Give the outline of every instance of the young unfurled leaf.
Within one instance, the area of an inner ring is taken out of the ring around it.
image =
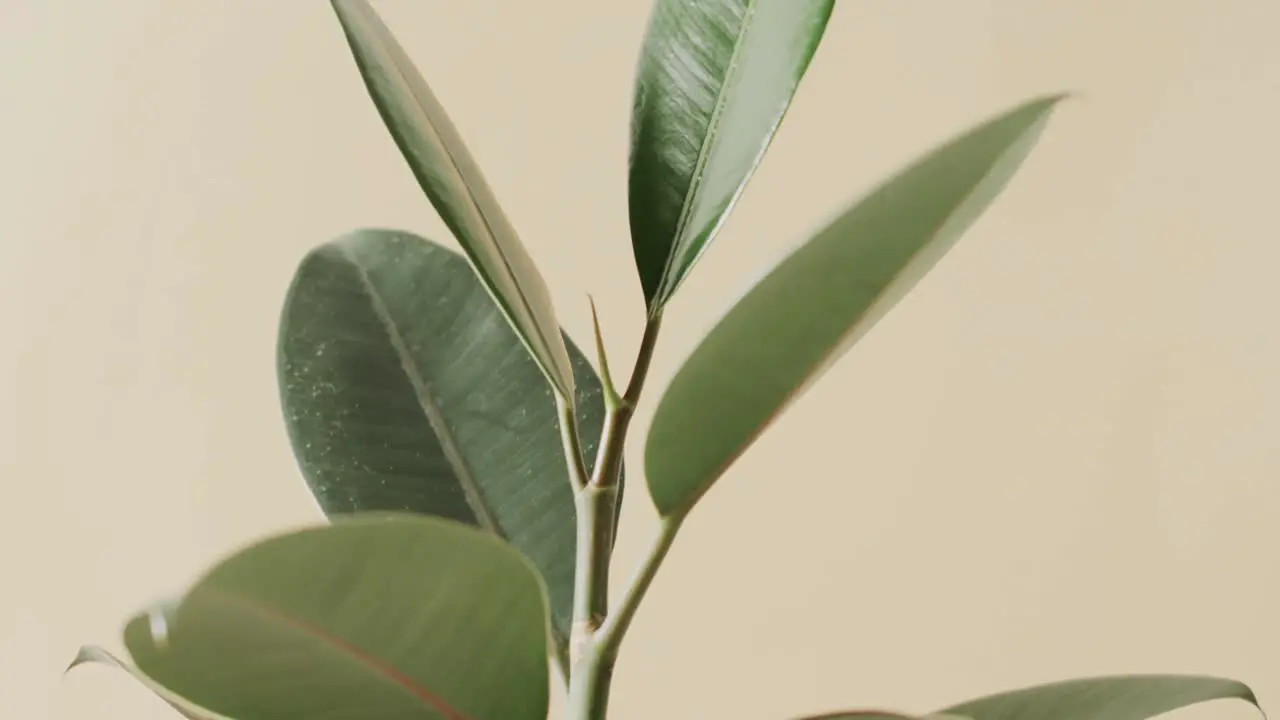
[[[835,0],[657,0],[645,39],[636,81],[632,120],[629,207],[634,258],[651,314],[658,311],[670,298],[719,229],[771,143],[824,32]]]
[[[467,254],[476,271],[558,393],[568,402],[574,401],[573,372],[547,286],[447,114],[406,53],[366,0],[331,0],[363,81],[385,124],[424,192]]]
[[[654,502],[665,517],[685,513],[745,449],[848,347],[862,337],[941,257],[1001,191],[1029,151],[1060,96],[1030,101],[982,124],[934,150],[851,207],[774,268],[728,311],[681,366],[658,404],[646,443],[646,473]]]
[[[412,234],[388,230],[361,230],[316,248],[301,262],[289,290],[279,328],[278,367],[281,400],[292,446],[308,485],[328,516],[364,511],[403,511],[447,517],[481,527],[511,542],[534,562],[548,583],[558,655],[565,655],[571,621],[576,533],[574,499],[560,435],[555,397],[536,365],[462,255]],[[589,469],[593,463],[606,413],[601,383],[586,356],[566,337],[576,377],[576,415]]]
[[[229,557],[207,574],[162,618],[143,613],[126,625],[124,642],[139,671],[186,707],[203,708],[234,720],[363,720],[367,718],[441,718],[445,720],[546,720],[549,702],[546,603],[541,581],[522,555],[491,536],[453,521],[407,515],[350,519],[269,538]]]

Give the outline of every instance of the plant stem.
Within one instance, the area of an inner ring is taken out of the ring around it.
[[[605,720],[610,688],[619,648],[622,640],[677,534],[683,518],[663,518],[659,532],[645,560],[637,571],[618,605],[594,634],[584,639],[578,649],[572,669],[569,693],[569,720]]]
[[[573,404],[566,399],[557,394],[557,406],[559,413],[559,424],[567,466],[571,483],[575,490],[580,490],[585,487],[588,477],[582,448],[577,426],[577,420]]]
[[[577,518],[577,547],[573,623],[570,647],[569,718],[573,720],[604,720],[617,646],[599,642],[600,630],[608,620],[609,605],[608,578],[616,526],[619,478],[623,462],[627,431],[640,397],[653,355],[660,327],[660,315],[650,318],[646,324],[635,364],[625,393],[619,397],[613,383],[593,302],[592,314],[605,397],[606,414],[593,472],[589,479],[575,481]],[[566,453],[578,453],[566,440]],[[562,428],[570,425],[562,420]]]
[[[590,484],[599,487],[607,487],[617,483],[623,461],[627,431],[642,392],[654,352],[661,325],[661,313],[650,319],[646,324],[634,368],[625,393],[613,403],[607,404],[605,423]]]
[[[593,646],[588,646],[580,660],[574,666],[569,690],[568,713],[569,720],[606,720],[609,694],[611,686],[613,668],[611,663],[606,664]]]
[[[597,649],[603,662],[612,667],[622,640],[648,590],[657,574],[683,523],[683,516],[661,518],[658,532],[646,557],[633,576],[620,600],[596,635]]]
[[[601,487],[589,485],[577,492],[576,499],[578,529],[573,621],[570,643],[570,656],[571,668],[577,664],[587,644],[604,621],[608,611],[608,573],[615,530],[614,523],[618,495],[617,486]]]

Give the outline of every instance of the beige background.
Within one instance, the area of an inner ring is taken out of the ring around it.
[[[1136,671],[1225,673],[1254,683],[1265,701],[1280,698],[1280,357],[1276,167],[1280,165],[1280,4],[1269,0],[1002,0],[843,2],[783,130],[742,204],[671,310],[650,387],[658,391],[723,305],[797,240],[877,179],[967,124],[1042,90],[1077,89],[1010,190],[927,281],[735,466],[690,521],[633,629],[615,686],[615,719],[775,719],[848,705],[923,710],[989,691],[1066,676]],[[296,0],[0,0],[0,498],[0,718],[168,718],[174,715],[121,674],[98,668],[59,676],[81,641],[116,643],[119,621],[140,606],[183,585],[214,559],[258,537],[319,519],[290,457],[277,409],[273,364],[274,321],[294,265],[309,247],[357,225],[399,226],[445,237],[369,104],[327,3]],[[631,75],[649,0],[472,1],[384,0],[377,4],[437,89],[548,277],[566,327],[588,338],[587,291],[599,298],[617,364],[633,354],[641,317],[625,224],[625,162]],[[644,493],[636,491],[625,514],[618,575],[629,574],[654,524]],[[1243,706],[1220,703],[1183,716],[1250,718]]]

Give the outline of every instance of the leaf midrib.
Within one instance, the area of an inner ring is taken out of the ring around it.
[[[809,365],[801,382],[784,395],[780,403],[733,450],[700,485],[689,501],[680,504],[672,515],[679,516],[687,513],[710,488],[744,452],[758,440],[762,433],[810,387],[814,380],[814,374],[833,361],[834,355],[856,331],[862,320],[870,315],[883,298],[883,293],[876,298],[860,313],[858,317],[816,361]],[[930,232],[927,240],[920,245],[885,284],[886,288],[890,287],[923,252],[929,246],[938,239],[939,233],[949,225],[960,209],[966,206],[999,163],[1013,147],[1025,137],[1033,124],[1022,131],[1014,142],[1009,143],[990,165],[987,170],[954,205]]]
[[[707,132],[699,149],[699,153],[673,236],[673,244],[660,277],[657,298],[672,294],[670,275],[678,256],[684,248],[684,237],[694,207],[699,199],[705,177],[706,166],[719,135],[720,122],[729,97],[736,86],[737,71],[740,66],[740,56],[756,10],[758,0],[749,0],[743,14],[742,22],[734,42],[734,47],[708,123]]]
[[[340,252],[356,271],[363,290],[368,297],[375,315],[386,333],[403,371],[414,390],[415,398],[435,433],[445,457],[458,481],[468,505],[476,516],[477,522],[486,530],[504,540],[508,539],[495,513],[489,504],[473,470],[463,454],[458,442],[431,393],[431,385],[420,373],[401,332],[366,269],[346,246],[341,246]]]
[[[562,376],[566,368],[554,367],[557,363],[551,340],[546,335],[546,330],[525,294],[521,283],[503,249],[492,224],[471,189],[457,159],[439,132],[432,114],[419,96],[410,77],[402,67],[391,47],[385,50],[391,61],[389,65],[396,77],[414,100],[414,105],[443,155],[448,161],[448,166],[459,183],[465,190],[462,194],[489,238],[495,254],[514,288],[517,301],[531,323],[549,363],[553,365],[549,370],[553,375]],[[364,21],[375,28],[383,24],[380,19],[367,17],[373,11],[362,1],[359,12],[366,15]],[[497,292],[491,292],[494,298],[509,314],[513,310],[511,301]],[[389,41],[395,42],[389,30],[385,30]],[[557,379],[555,384],[562,385],[561,380]],[[568,388],[560,388],[566,392]]]
[[[303,635],[317,640],[341,657],[351,660],[383,679],[398,687],[448,720],[470,720],[430,690],[422,687],[402,672],[364,650],[332,634],[301,619],[257,601],[253,598],[212,587],[202,587],[200,592],[224,603],[244,609],[279,626],[291,629]]]

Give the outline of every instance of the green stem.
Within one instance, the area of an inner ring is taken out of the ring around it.
[[[559,424],[565,456],[571,483],[575,490],[581,490],[586,484],[588,477],[584,459],[584,454],[578,432],[576,414],[572,403],[563,397],[557,394],[557,406],[559,413]]]
[[[578,431],[576,414],[572,403],[557,393],[557,404],[563,449],[571,485],[580,494],[586,486],[588,475],[585,465],[584,456]],[[562,679],[568,684],[572,684],[572,649],[575,642],[576,622],[570,629],[569,647],[567,650],[558,646],[554,649],[554,659]],[[575,604],[582,592],[575,587]],[[582,535],[582,525],[579,521],[578,531]],[[578,553],[580,559],[582,552],[582,548],[580,543]]]
[[[611,613],[596,635],[597,649],[602,661],[611,667],[616,658],[621,642],[648,590],[656,576],[683,523],[683,517],[663,517],[660,521],[658,533],[645,559],[634,575],[615,609]]]
[[[609,703],[609,688],[613,681],[613,670],[618,658],[618,650],[636,612],[675,540],[683,518],[663,518],[656,538],[644,562],[636,572],[616,608],[609,614],[600,628],[578,646],[569,685],[569,720],[605,720],[605,713]]]
[[[625,442],[630,423],[642,392],[654,352],[661,325],[660,313],[647,322],[634,368],[625,393],[615,401],[606,405],[606,417],[593,474],[590,484],[599,487],[607,487],[617,483],[624,457]]]
[[[613,384],[593,303],[592,312],[605,392],[606,416],[593,473],[588,480],[584,469],[575,482],[578,529],[573,624],[570,651],[569,718],[573,720],[605,720],[617,645],[603,629],[609,622],[608,578],[617,518],[618,482],[623,462],[627,430],[640,397],[654,351],[660,326],[660,315],[650,318],[646,324],[635,365],[625,393],[620,398]],[[566,452],[571,464],[581,463],[581,455],[576,445],[571,446],[566,435]],[[640,593],[619,606],[627,622],[635,610],[628,605],[638,602]],[[571,421],[562,421],[562,427],[572,427]]]
[[[569,691],[568,716],[569,720],[606,720],[609,694],[611,686],[613,667],[612,663],[602,663],[602,658],[593,646],[588,646],[583,656],[574,667]]]
[[[614,524],[618,494],[616,486],[604,487],[589,485],[578,491],[576,498],[578,528],[573,623],[570,645],[571,668],[577,664],[584,650],[607,616],[609,602],[608,585],[609,564],[615,531]]]

